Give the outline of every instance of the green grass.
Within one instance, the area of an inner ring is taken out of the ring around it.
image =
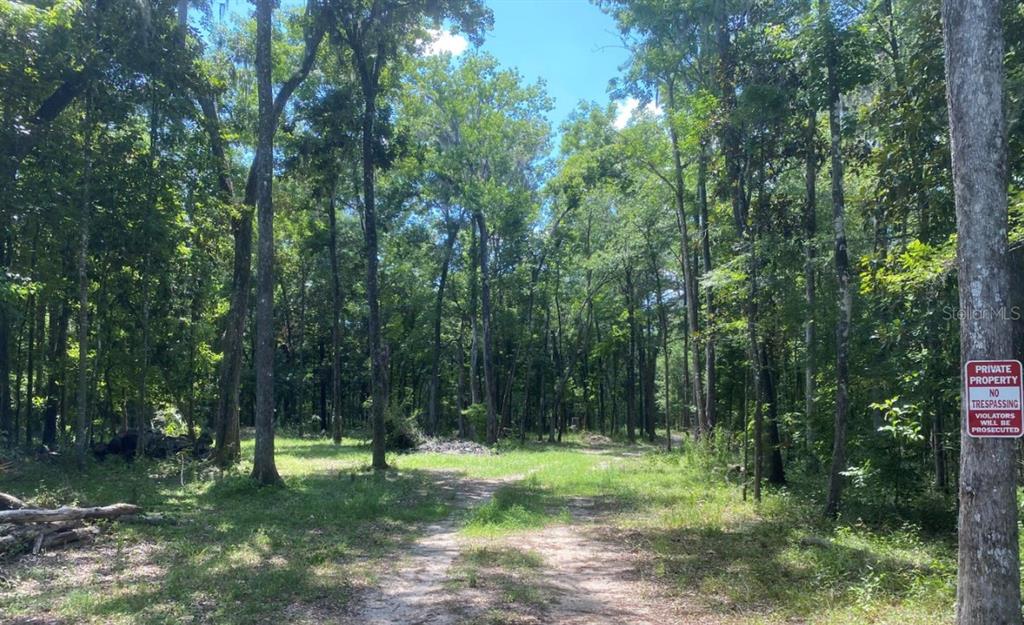
[[[489,501],[471,510],[463,528],[463,533],[469,536],[495,536],[532,529],[540,528],[552,523],[569,522],[571,518],[567,509],[561,502],[561,498],[554,496],[540,486],[539,478],[532,475],[517,483],[499,488]]]
[[[450,507],[428,487],[430,479],[418,470],[378,475],[357,470],[368,455],[350,441],[339,449],[324,441],[278,440],[278,464],[287,488],[259,488],[245,476],[246,467],[218,478],[180,482],[180,469],[173,462],[126,465],[118,459],[93,465],[83,474],[71,468],[34,465],[2,480],[0,491],[21,493],[46,506],[61,503],[101,504],[119,501],[138,503],[148,511],[163,512],[179,521],[174,526],[111,525],[113,561],[104,564],[118,581],[111,584],[68,577],[43,565],[18,574],[35,576],[43,582],[32,594],[2,595],[0,612],[15,615],[46,609],[73,622],[177,623],[200,617],[216,623],[279,622],[287,609],[305,605],[338,610],[346,603],[352,582],[373,575],[373,569],[360,570],[358,562],[373,561],[398,548],[421,522],[445,518]],[[155,579],[133,576],[131,552],[144,549]]]
[[[111,524],[98,547],[63,551],[67,566],[55,567],[52,558],[3,566],[0,583],[0,613],[13,616],[45,613],[77,623],[273,623],[293,621],[297,610],[331,614],[343,609],[356,585],[370,582],[424,523],[443,518],[454,508],[431,486],[430,470],[458,471],[471,478],[509,478],[490,502],[464,513],[463,533],[480,551],[463,552],[454,577],[499,584],[511,604],[541,605],[545,597],[532,595],[531,577],[543,564],[525,553],[496,553],[485,542],[569,520],[567,510],[581,497],[597,507],[619,535],[651,553],[652,574],[731,623],[886,624],[912,625],[953,622],[955,547],[948,534],[928,534],[911,525],[884,528],[852,522],[836,526],[820,522],[816,503],[787,491],[769,492],[761,505],[742,500],[739,487],[727,481],[717,462],[696,448],[669,455],[644,446],[642,455],[615,443],[592,450],[572,436],[561,446],[530,443],[488,456],[421,454],[389,456],[394,470],[380,476],[366,471],[370,451],[352,439],[337,447],[321,439],[277,439],[277,460],[286,488],[258,488],[246,477],[247,465],[223,476],[186,465],[184,487],[176,462],[125,464],[119,460],[93,464],[82,473],[69,466],[29,463],[0,478],[0,490],[29,498],[39,504],[133,502],[178,519],[178,524],[156,526]],[[830,540],[829,546],[805,545],[800,540],[810,535]]]

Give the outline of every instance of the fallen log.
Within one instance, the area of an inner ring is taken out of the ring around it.
[[[99,528],[86,528],[81,521],[17,525],[7,525],[7,531],[0,536],[0,553],[4,554],[30,551],[35,554],[48,547],[61,545],[82,540],[89,540],[99,532]]]
[[[57,547],[77,542],[89,542],[99,535],[100,529],[94,526],[85,526],[40,535],[33,547],[33,553],[37,554],[43,549],[48,549],[52,547]]]
[[[130,514],[137,514],[141,512],[141,507],[125,503],[119,503],[111,505],[99,507],[82,508],[65,506],[57,509],[24,508],[15,510],[0,510],[0,523],[11,523],[15,524],[47,522],[69,521],[87,519],[111,519]]]
[[[11,510],[22,509],[28,506],[23,501],[12,495],[0,492],[0,510]]]

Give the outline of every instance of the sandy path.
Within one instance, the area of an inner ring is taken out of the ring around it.
[[[611,528],[601,522],[604,515],[596,503],[586,500],[576,500],[570,508],[574,522],[512,537],[505,540],[508,545],[540,556],[544,562],[538,587],[552,599],[537,617],[536,622],[563,625],[702,625],[718,622],[711,615],[668,594],[661,582],[644,576],[646,568],[642,554],[635,551]]]
[[[458,516],[453,514],[441,521],[423,527],[424,535],[399,556],[401,560],[394,570],[382,575],[376,587],[369,590],[356,599],[344,623],[364,625],[451,625],[459,622],[445,604],[447,598],[444,586],[448,569],[459,553]],[[454,474],[439,472],[436,488],[453,492],[455,509],[469,509],[487,501],[500,486],[514,480],[471,480],[461,478]]]
[[[602,522],[605,518],[600,506],[589,500],[576,500],[569,506],[573,521],[491,541],[473,541],[474,545],[505,547],[533,554],[544,562],[530,583],[545,600],[539,609],[507,603],[500,590],[486,587],[453,589],[447,582],[451,567],[468,541],[459,535],[459,514],[424,528],[424,535],[406,550],[392,572],[384,574],[376,587],[366,591],[351,604],[344,623],[367,625],[461,625],[481,623],[576,625],[661,625],[669,623],[692,625],[717,624],[718,618],[667,594],[659,581],[644,578],[644,559]],[[468,509],[487,501],[500,486],[515,480],[469,480],[446,474],[439,481],[438,487],[453,490],[457,508]]]

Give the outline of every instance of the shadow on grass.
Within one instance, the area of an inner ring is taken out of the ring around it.
[[[450,492],[434,487],[437,477],[425,471],[369,473],[335,471],[285,476],[287,487],[259,487],[244,475],[230,475],[215,481],[181,487],[171,467],[150,462],[131,465],[97,465],[84,472],[46,478],[32,470],[17,479],[22,491],[43,499],[100,503],[129,500],[143,504],[147,511],[164,511],[178,520],[177,524],[156,526],[112,524],[98,546],[67,552],[64,565],[85,558],[99,574],[78,576],[62,571],[60,580],[34,593],[11,593],[0,596],[0,611],[29,614],[42,609],[69,617],[71,623],[87,621],[149,623],[205,622],[230,624],[294,622],[306,618],[313,623],[338,612],[347,602],[353,584],[373,579],[372,562],[413,539],[419,523],[443,519],[450,511]],[[329,444],[289,445],[280,450],[283,456],[332,458],[360,452]],[[56,566],[52,561],[18,563],[27,576],[47,574],[31,568]],[[119,555],[134,549],[146,551],[140,561]]]
[[[951,603],[951,563],[937,562],[922,564],[867,548],[844,544],[844,538],[801,541],[802,532],[789,522],[758,519],[733,527],[687,527],[662,530],[638,531],[635,539],[648,547],[654,556],[653,565],[658,573],[714,611],[726,614],[774,614],[787,618],[803,619],[834,610],[874,609],[877,605],[895,606],[905,601],[925,603],[914,610],[934,610],[936,616],[944,616]]]
[[[566,522],[571,519],[567,508],[568,498],[557,496],[541,486],[535,478],[530,477],[518,482],[498,488],[490,500],[470,510],[467,515],[463,529],[464,533],[471,535],[493,535],[540,527],[557,522]]]
[[[353,441],[342,445],[335,445],[328,439],[302,439],[302,443],[290,443],[278,450],[279,457],[293,457],[301,459],[323,459],[355,457],[364,458],[370,451],[370,445]]]

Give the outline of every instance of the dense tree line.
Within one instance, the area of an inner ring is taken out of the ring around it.
[[[495,442],[502,438],[559,440],[570,429],[673,443],[672,431],[736,451],[749,447],[753,494],[760,498],[762,482],[781,485],[795,472],[820,476],[825,513],[837,515],[849,485],[900,507],[947,492],[957,472],[959,373],[956,232],[939,1],[602,0],[596,4],[615,18],[631,57],[611,90],[638,103],[634,115],[586,101],[556,130],[549,124],[546,92],[482,52],[429,55],[429,41],[443,27],[480,42],[492,20],[478,0],[313,0],[293,11],[259,0],[253,19],[227,23],[186,2],[0,3],[3,141],[0,187],[0,425],[8,446],[76,447],[81,459],[92,442],[130,428],[144,434],[153,426],[213,436],[222,466],[240,459],[240,426],[256,426],[255,478],[274,483],[274,428],[340,439],[352,432],[373,440],[373,466],[384,467],[387,447],[410,429]],[[1022,237],[1024,13],[1005,2],[1011,247]]]

